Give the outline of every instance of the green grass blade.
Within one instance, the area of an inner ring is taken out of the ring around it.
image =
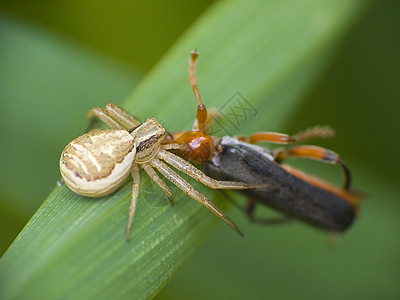
[[[194,117],[196,104],[187,79],[187,63],[189,51],[197,47],[200,52],[199,72],[200,90],[207,105],[225,110],[230,104],[229,100],[238,91],[254,108],[254,114],[242,118],[236,130],[234,126],[225,128],[230,134],[248,133],[254,130],[274,130],[284,127],[302,96],[327,63],[332,48],[360,11],[364,2],[347,0],[337,1],[306,0],[302,1],[261,1],[250,4],[243,2],[221,2],[208,11],[182,38],[151,73],[144,80],[125,103],[125,108],[139,118],[156,117],[171,131],[189,129]],[[206,237],[213,225],[220,221],[206,209],[172,186],[176,204],[173,208],[168,206],[166,196],[142,173],[142,179],[137,212],[133,225],[131,242],[126,244],[124,237],[131,183],[126,184],[114,194],[100,199],[90,199],[76,195],[64,186],[55,188],[0,261],[0,293],[2,299],[20,298],[129,298],[138,299],[153,297]],[[200,190],[214,199],[215,193],[199,186]],[[227,233],[238,239],[237,234],[226,226]]]

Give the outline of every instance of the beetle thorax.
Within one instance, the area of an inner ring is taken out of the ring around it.
[[[166,133],[165,129],[156,119],[152,118],[148,119],[131,133],[135,141],[136,147],[136,153],[135,162],[140,164],[147,162],[154,158],[157,154],[160,148],[162,142]]]

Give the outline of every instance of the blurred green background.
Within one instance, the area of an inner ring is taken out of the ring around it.
[[[247,235],[244,239],[225,237],[224,226],[219,226],[214,233],[157,297],[163,299],[249,298],[256,299],[330,298],[357,299],[400,299],[400,243],[399,239],[400,193],[398,172],[400,147],[398,135],[400,106],[400,1],[374,1],[359,18],[354,20],[352,28],[334,49],[331,64],[315,83],[295,112],[292,122],[279,131],[292,133],[315,124],[329,124],[337,130],[337,138],[319,143],[340,153],[354,172],[354,185],[367,194],[360,216],[352,229],[331,246],[326,235],[302,224],[266,228],[248,224],[241,213],[233,209],[229,213]],[[0,160],[0,252],[4,252],[59,179],[58,160],[63,147],[74,137],[82,133],[87,124],[84,113],[92,106],[101,106],[110,101],[121,103],[147,73],[197,18],[211,5],[212,1],[193,1],[131,2],[117,1],[111,6],[101,2],[88,0],[75,4],[65,1],[0,1]]]

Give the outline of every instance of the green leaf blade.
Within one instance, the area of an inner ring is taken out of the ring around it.
[[[252,6],[241,2],[221,2],[216,5],[194,25],[145,79],[126,102],[125,108],[139,118],[156,117],[171,131],[190,129],[195,113],[195,102],[187,78],[187,62],[189,50],[198,47],[201,54],[199,65],[199,87],[207,106],[221,108],[238,90],[256,108],[257,114],[239,124],[241,132],[229,129],[234,134],[251,132],[255,130],[274,130],[283,127],[300,101],[303,94],[327,64],[332,45],[339,40],[341,35],[363,7],[360,1],[326,1],[306,0],[300,5],[295,1],[260,1]],[[2,299],[24,298],[37,299],[44,295],[50,298],[126,298],[145,299],[154,296],[206,237],[217,222],[222,223],[208,210],[185,195],[179,189],[172,187],[177,205],[169,207],[166,196],[141,172],[142,181],[137,212],[133,225],[131,242],[127,243],[124,238],[131,184],[130,180],[113,195],[98,199],[90,199],[75,195],[65,186],[55,188],[1,260],[0,265],[1,274],[0,285]],[[195,184],[198,189],[214,200],[218,198],[212,191]],[[227,227],[227,233],[238,239],[235,233]]]

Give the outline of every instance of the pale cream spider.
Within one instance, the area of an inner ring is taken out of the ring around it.
[[[242,235],[237,226],[214,204],[204,195],[196,190],[178,174],[165,164],[162,160],[184,173],[213,189],[244,189],[258,187],[241,182],[219,181],[209,177],[185,160],[178,156],[166,150],[178,149],[182,150],[182,145],[174,144],[165,144],[166,138],[166,130],[156,119],[152,118],[141,123],[117,105],[110,103],[104,109],[94,108],[89,111],[88,117],[91,121],[96,117],[106,123],[112,129],[106,130],[94,130],[75,139],[66,146],[62,153],[60,160],[60,169],[63,180],[70,189],[80,195],[91,197],[101,197],[111,193],[121,186],[130,173],[133,179],[129,217],[126,232],[126,239],[130,240],[130,231],[136,208],[140,179],[138,166],[140,165],[150,177],[165,193],[172,204],[172,192],[165,183],[158,175],[153,168],[157,169],[162,175],[191,197],[204,205],[216,215],[227,223],[237,232]]]

